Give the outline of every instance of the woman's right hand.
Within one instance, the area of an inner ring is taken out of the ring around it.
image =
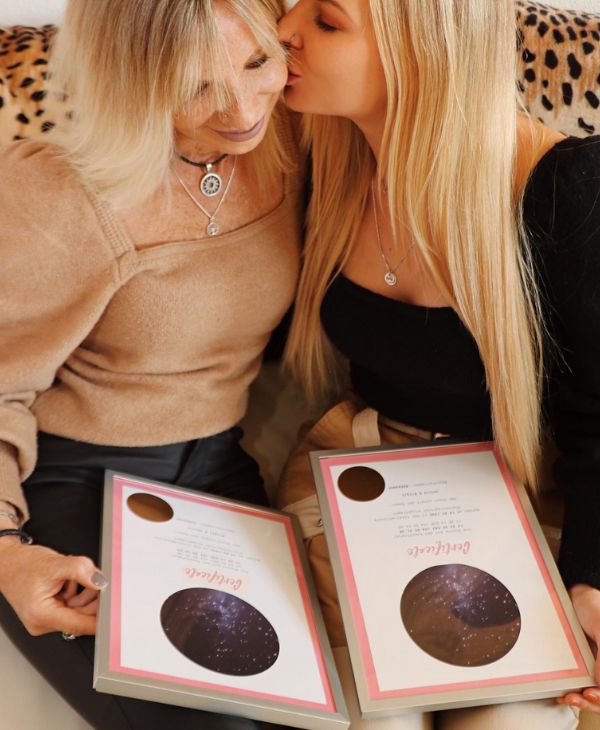
[[[90,599],[109,584],[90,558],[80,556],[65,556],[43,546],[27,545],[8,537],[1,537],[0,542],[0,590],[11,605],[29,633],[36,636],[52,632],[63,632],[77,636],[96,634],[96,618],[89,609]],[[78,601],[73,601],[74,585],[82,586],[86,600],[83,605],[77,605]]]

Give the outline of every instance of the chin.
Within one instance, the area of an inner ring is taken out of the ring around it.
[[[269,117],[268,121],[266,121],[264,129],[258,137],[240,145],[243,149],[236,154],[245,154],[254,151],[262,143],[266,136],[269,129],[269,125],[271,124],[271,118]]]

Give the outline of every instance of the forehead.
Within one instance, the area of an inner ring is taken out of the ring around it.
[[[225,4],[220,2],[215,4],[214,9],[214,16],[219,36],[218,41],[219,46],[225,50],[225,55],[230,57],[232,60],[239,56],[248,55],[254,52],[257,46],[257,40],[252,30],[246,22],[233,10]]]
[[[350,18],[358,23],[363,23],[369,17],[370,5],[370,0],[313,0],[314,4],[321,7],[328,7],[335,8],[347,14]],[[300,0],[284,0],[284,6],[287,10],[291,10]]]

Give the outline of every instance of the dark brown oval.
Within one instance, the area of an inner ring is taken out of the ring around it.
[[[171,520],[174,514],[172,507],[163,499],[154,495],[143,493],[135,493],[127,498],[127,505],[132,512],[140,518],[154,522],[165,522]]]
[[[352,500],[365,502],[377,499],[385,491],[385,481],[382,475],[373,468],[362,466],[355,466],[348,468],[342,472],[338,478],[338,487],[344,496]]]

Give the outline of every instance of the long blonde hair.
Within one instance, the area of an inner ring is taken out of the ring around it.
[[[196,0],[69,0],[53,53],[52,82],[58,94],[66,91],[76,112],[73,124],[53,139],[64,148],[69,160],[96,193],[116,206],[126,206],[147,199],[166,179],[174,151],[173,116],[195,100],[203,81],[210,80],[217,108],[225,109],[230,100],[223,82],[222,41],[219,35],[214,13],[215,4],[225,5],[248,25],[259,45],[270,57],[283,60],[283,52],[277,41],[276,22],[283,12],[279,0]],[[277,135],[277,120],[273,120],[257,156],[265,187],[280,168],[286,164],[285,154]]]
[[[515,195],[517,134],[516,33],[514,0],[394,0],[370,0],[373,27],[386,79],[388,104],[378,170],[379,183],[387,185],[390,209],[400,213],[426,269],[476,341],[485,368],[495,438],[518,477],[535,486],[540,439],[540,407],[542,380],[540,308],[525,240],[522,219],[522,190]],[[307,139],[312,149],[314,177],[303,272],[285,359],[312,395],[318,393],[331,376],[330,348],[320,326],[320,307],[327,287],[349,257],[368,198],[374,160],[362,134],[350,120],[315,116],[307,120]],[[392,215],[392,227],[397,231],[398,215]]]

